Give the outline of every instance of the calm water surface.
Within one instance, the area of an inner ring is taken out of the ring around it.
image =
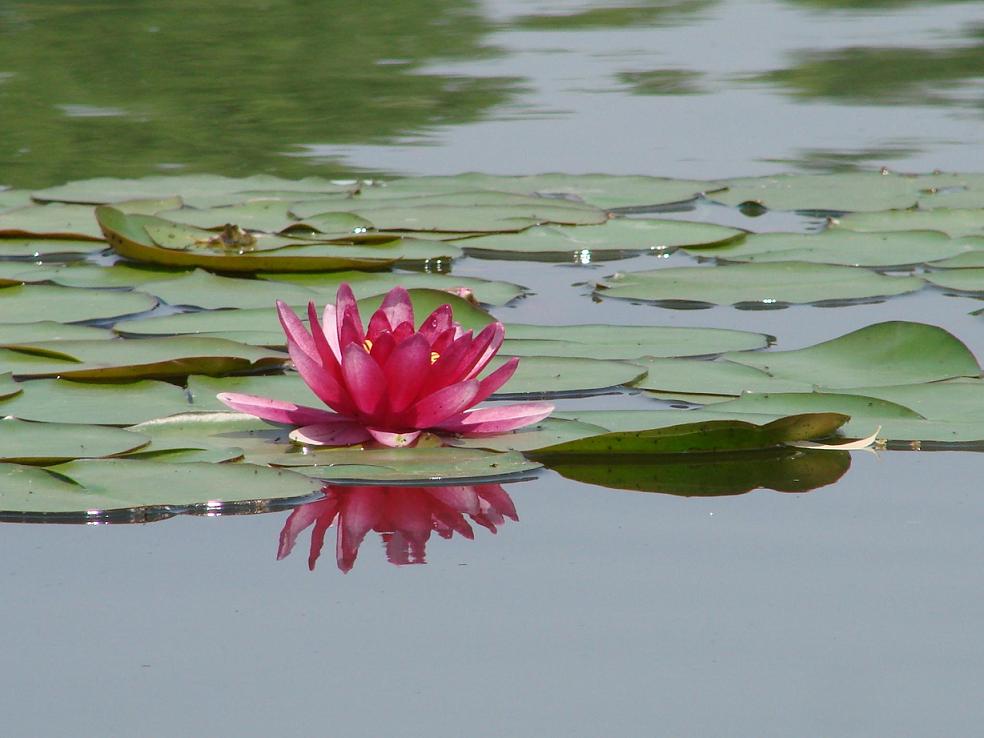
[[[180,517],[148,525],[87,526],[7,524],[0,535],[1,627],[8,636],[0,676],[5,735],[14,736],[535,736],[976,736],[984,722],[984,621],[981,456],[968,453],[857,453],[841,481],[808,493],[753,492],[737,496],[693,497],[625,492],[565,480],[552,473],[503,487],[519,515],[491,532],[473,523],[474,539],[430,537],[424,566],[393,566],[379,534],[369,532],[348,575],[337,570],[333,527],[313,573],[306,564],[311,528],[299,533],[293,553],[278,562],[278,541],[289,511],[250,516]],[[984,170],[984,3],[830,1],[594,3],[424,0],[337,8],[318,2],[156,3],[114,0],[96,5],[47,2],[0,2],[0,184],[37,187],[89,176],[185,172],[315,174],[589,171],[705,178],[787,171],[840,171],[886,165],[903,170]],[[943,324],[984,358],[978,301],[929,290],[877,304],[842,308],[676,311],[612,300],[594,303],[582,283],[615,271],[686,262],[683,255],[573,266],[462,259],[455,272],[523,281],[538,294],[497,312],[506,320],[733,326],[773,334],[784,349],[807,345],[880,320],[909,319]],[[644,397],[581,400],[580,406],[643,407]],[[401,541],[390,541],[390,558],[400,559]]]

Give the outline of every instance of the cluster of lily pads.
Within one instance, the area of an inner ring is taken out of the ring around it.
[[[680,251],[694,263],[621,273],[596,281],[595,296],[661,304],[823,303],[881,299],[930,287],[984,295],[984,175],[858,175],[796,176],[705,182],[643,177],[574,176],[500,177],[469,175],[368,182],[203,176],[83,181],[39,191],[0,191],[0,512],[7,516],[109,511],[135,508],[206,509],[217,504],[314,496],[323,484],[463,483],[527,475],[545,464],[568,476],[618,487],[695,493],[755,488],[802,489],[836,480],[847,468],[847,453],[792,449],[788,443],[824,437],[863,438],[879,426],[889,447],[984,445],[984,385],[977,360],[959,340],[939,327],[907,322],[880,323],[819,345],[791,351],[772,349],[767,335],[735,330],[659,326],[656,312],[646,326],[509,324],[493,370],[513,356],[522,357],[516,375],[493,399],[541,399],[639,391],[652,397],[652,410],[565,410],[527,429],[490,437],[441,439],[422,437],[414,448],[311,448],[289,441],[289,429],[231,412],[216,399],[217,393],[247,393],[308,405],[315,399],[291,365],[273,303],[279,299],[303,312],[308,302],[330,303],[340,283],[350,283],[366,316],[394,285],[407,287],[418,317],[449,303],[459,324],[477,331],[495,320],[489,311],[529,294],[524,285],[454,275],[455,257],[571,262]],[[703,199],[752,213],[786,209],[828,217],[816,233],[757,233],[686,218],[686,209]]]

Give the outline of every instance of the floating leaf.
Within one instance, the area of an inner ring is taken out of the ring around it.
[[[0,345],[17,344],[43,341],[70,340],[97,340],[114,338],[115,334],[109,329],[73,324],[65,324],[54,321],[41,321],[35,322],[8,324],[0,323]]]
[[[892,277],[853,267],[795,262],[740,264],[717,268],[695,267],[677,267],[617,274],[598,284],[600,296],[668,303],[699,303],[722,304],[753,303],[820,303],[833,301],[860,300],[902,294],[920,289],[924,283],[917,277]]]
[[[984,238],[965,238],[967,239],[959,239],[964,242],[970,242],[975,249],[945,260],[933,263],[934,269],[984,268]]]
[[[607,429],[597,425],[566,419],[548,418],[534,425],[510,432],[483,436],[452,438],[446,442],[461,448],[476,448],[503,452],[510,451],[524,452],[563,442],[606,433]]]
[[[250,370],[279,367],[286,362],[287,356],[281,353],[257,348],[222,339],[192,336],[135,340],[51,341],[12,345],[0,352],[0,371],[12,371],[16,377],[25,378],[61,377],[82,380],[106,381],[111,380],[183,377],[192,374],[220,375]]]
[[[713,402],[728,397],[736,397],[746,392],[770,391],[775,392],[810,391],[814,388],[811,383],[775,377],[763,370],[727,361],[706,361],[656,358],[636,361],[647,370],[647,375],[632,386],[664,396],[699,403]]]
[[[805,492],[837,482],[850,467],[851,457],[849,453],[783,449],[735,454],[712,454],[662,457],[658,460],[631,461],[605,459],[582,461],[575,457],[550,462],[550,468],[567,479],[609,488],[697,497],[736,495],[763,488],[784,492]]]
[[[189,272],[186,270],[179,270],[156,267],[144,267],[120,263],[109,266],[99,266],[87,263],[59,264],[31,264],[23,262],[0,262],[0,281],[5,280],[18,283],[30,283],[51,282],[62,286],[90,288],[110,288],[133,287],[150,282],[179,277]]]
[[[0,403],[0,415],[12,416],[25,420],[65,423],[85,423],[101,425],[130,425],[149,419],[187,411],[190,407],[183,389],[164,382],[146,380],[119,384],[92,384],[59,379],[44,379],[23,383],[24,393]],[[0,383],[0,397],[4,386]]]
[[[521,258],[555,260],[576,255],[581,260],[596,258],[617,258],[624,254],[643,251],[656,252],[682,246],[705,245],[721,245],[739,240],[746,234],[742,231],[718,225],[666,220],[652,220],[619,218],[611,220],[603,225],[574,227],[552,226],[540,226],[515,234],[503,234],[467,239],[456,242],[471,255],[482,257],[494,257],[503,253],[522,254]]]
[[[216,399],[216,395],[223,392],[231,392],[268,397],[301,405],[319,407],[323,405],[296,372],[280,375],[262,375],[227,377],[208,377],[196,375],[188,377],[188,390],[194,410],[206,412],[228,412],[228,407]]]
[[[295,192],[307,198],[323,194],[339,193],[348,194],[358,189],[358,183],[338,183],[314,177],[297,180],[288,180],[266,175],[259,175],[243,178],[233,178],[204,174],[148,177],[140,179],[99,178],[77,181],[31,193],[34,199],[41,202],[63,202],[95,205],[141,199],[160,199],[180,194],[183,201],[193,207],[208,207],[223,203],[239,203],[258,192]]]
[[[581,358],[531,356],[521,359],[515,374],[495,397],[499,399],[592,394],[613,389],[622,385],[630,384],[644,376],[646,370],[637,364],[621,361]],[[496,357],[489,366],[492,371],[505,362],[505,357]]]
[[[147,445],[149,439],[141,435],[120,429],[79,424],[47,423],[30,422],[9,417],[0,417],[0,461],[36,465],[54,464],[73,459],[106,457],[121,454]]]
[[[570,456],[585,456],[650,455],[692,453],[714,453],[765,449],[778,446],[789,441],[808,440],[829,436],[849,420],[848,416],[836,413],[808,413],[779,418],[763,425],[737,420],[712,420],[638,431],[616,431],[548,446],[526,453],[532,459],[543,461]]]
[[[272,469],[245,464],[186,463],[172,464],[143,460],[110,459],[95,461],[75,461],[53,467],[49,473],[39,469],[32,471],[11,465],[0,468],[0,507],[6,512],[55,513],[110,511],[142,507],[159,507],[214,506],[223,503],[259,500],[304,498],[316,493],[320,486],[316,481],[284,469]]]
[[[4,373],[0,375],[0,400],[4,400],[19,394],[22,390],[22,386],[18,383],[14,381],[11,373]],[[4,404],[0,404],[0,410],[1,412]]]
[[[408,289],[421,288],[446,291],[463,288],[471,290],[478,301],[483,304],[501,306],[526,293],[526,289],[510,282],[488,280],[474,277],[464,277],[452,274],[408,272],[396,273],[349,272],[288,274],[262,273],[255,274],[258,278],[280,283],[294,284],[314,290],[333,299],[339,285],[344,282],[349,284],[357,298],[361,298],[384,293],[399,285]]]
[[[815,234],[777,233],[751,234],[739,243],[709,250],[705,249],[686,249],[696,256],[712,256],[718,259],[736,262],[769,262],[792,261],[852,266],[881,267],[921,264],[945,259],[962,253],[972,248],[970,244],[960,240],[951,239],[944,234],[933,231],[859,233],[834,229]]]
[[[819,175],[809,174],[791,174],[762,177],[737,178],[723,181],[727,189],[713,194],[712,199],[723,204],[735,206],[749,201],[774,210],[840,211],[876,211],[914,206],[924,185],[907,176],[890,173],[868,172],[853,172],[840,174]]]
[[[150,295],[126,291],[89,289],[42,285],[19,285],[15,286],[0,287],[0,315],[5,323],[28,323],[52,320],[75,322],[113,317],[143,312],[154,308],[158,301]]]
[[[0,257],[23,257],[27,256],[36,257],[68,256],[78,258],[84,255],[96,253],[106,249],[107,245],[104,241],[68,239],[38,238],[0,238]]]
[[[102,234],[95,220],[91,207],[80,205],[53,204],[49,205],[34,205],[8,210],[0,214],[0,238],[23,238],[27,237],[103,241]]]
[[[809,347],[790,351],[747,352],[726,354],[725,359],[760,369],[777,378],[835,388],[869,385],[874,386],[936,381],[961,376],[979,376],[980,369],[973,355],[962,342],[941,328],[919,323],[892,321],[869,326],[832,340]]]
[[[939,208],[931,210],[892,210],[884,212],[856,213],[840,217],[832,224],[831,228],[859,231],[914,231],[931,230],[940,231],[954,238],[984,235],[984,209],[957,209]]]
[[[559,356],[613,359],[634,359],[645,356],[707,356],[728,351],[752,350],[766,347],[769,336],[744,331],[704,328],[684,328],[659,326],[579,325],[551,326],[539,325],[509,324],[506,328],[506,339],[501,350],[503,354],[521,356]]]
[[[272,309],[278,299],[294,305],[305,304],[309,301],[323,302],[319,293],[298,285],[273,283],[269,281],[222,277],[198,269],[183,276],[141,285],[139,290],[153,295],[172,305],[194,306],[208,309],[227,308],[263,308]]]
[[[944,271],[930,272],[922,276],[926,281],[936,286],[950,290],[972,293],[984,293],[984,267],[980,268],[969,268],[951,269]],[[984,257],[984,252],[980,256]]]

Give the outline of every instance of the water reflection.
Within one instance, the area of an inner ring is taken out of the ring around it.
[[[416,487],[374,486],[326,486],[324,499],[299,506],[291,512],[280,535],[278,559],[288,557],[300,533],[313,525],[308,562],[309,568],[313,570],[322,550],[326,533],[331,526],[336,526],[336,562],[340,571],[347,572],[354,566],[360,547],[369,531],[378,532],[384,545],[387,560],[394,565],[426,564],[426,546],[433,531],[448,540],[456,533],[467,539],[474,539],[474,532],[467,519],[495,533],[507,518],[519,521],[513,501],[499,484],[470,486]]]

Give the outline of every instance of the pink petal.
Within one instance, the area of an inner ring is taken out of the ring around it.
[[[288,345],[292,342],[298,346],[304,353],[314,360],[320,361],[318,351],[312,338],[295,312],[282,301],[277,300],[276,305],[279,319],[288,341]]]
[[[471,406],[478,391],[478,381],[470,380],[445,387],[420,399],[410,410],[410,415],[416,428],[427,428],[437,426],[447,419],[460,413],[466,408]]]
[[[400,285],[390,290],[381,304],[380,311],[387,316],[391,331],[396,331],[402,324],[409,324],[412,330],[414,318],[413,306],[408,291]]]
[[[338,328],[336,314],[336,307],[332,304],[327,304],[323,310],[322,323],[322,329],[328,343],[331,348],[336,360],[340,362],[341,356],[338,334]]]
[[[354,414],[355,407],[346,388],[338,381],[319,363],[314,359],[310,357],[296,344],[288,342],[288,350],[292,360],[303,381],[325,404],[342,414],[347,415]]]
[[[367,326],[366,333],[366,338],[374,344],[380,334],[384,332],[391,332],[390,324],[387,316],[381,310],[377,310],[371,317]]]
[[[232,409],[266,420],[273,422],[299,425],[340,421],[349,419],[328,411],[264,397],[237,393],[218,393],[217,399]]]
[[[336,323],[340,350],[348,343],[353,342],[362,344],[365,339],[365,334],[358,308],[353,292],[347,283],[343,283],[339,286],[336,296]]]
[[[469,379],[476,377],[485,368],[501,347],[505,334],[505,330],[503,324],[498,322],[491,325],[491,329],[492,335],[489,343],[482,354],[475,363],[472,370],[466,377]]]
[[[387,364],[393,351],[397,345],[392,333],[387,330],[378,334],[373,342],[370,352],[371,358],[376,362],[379,367],[384,368]]]
[[[336,380],[340,379],[340,367],[336,353],[329,343],[317,315],[315,306],[313,302],[308,302],[308,316],[313,342],[317,352],[316,356],[320,359],[322,365]]]
[[[431,313],[422,323],[418,331],[421,334],[427,339],[429,344],[433,345],[437,337],[452,327],[453,323],[452,316],[452,310],[450,305],[445,304],[440,306]]]
[[[423,336],[414,335],[397,345],[384,368],[384,372],[389,390],[389,407],[394,414],[402,413],[415,400],[431,366],[430,357],[430,347]]]
[[[356,444],[370,439],[370,433],[360,424],[350,419],[343,422],[321,423],[308,424],[294,430],[290,433],[290,439],[295,442],[307,445],[318,446],[347,446]]]
[[[492,372],[480,381],[478,394],[474,404],[482,402],[493,394],[509,380],[513,375],[519,363],[519,357],[512,357],[497,369]]]
[[[444,352],[439,356],[429,369],[421,390],[421,395],[426,395],[454,383],[460,379],[462,364],[471,348],[473,341],[470,331],[456,341]]]
[[[385,376],[380,368],[360,344],[350,343],[343,348],[342,373],[350,396],[355,405],[362,414],[370,417],[377,413],[385,394],[387,385]]]
[[[376,441],[385,446],[394,448],[399,447],[404,447],[412,445],[420,435],[421,431],[397,433],[374,428],[366,428],[366,430]]]
[[[550,403],[530,402],[510,405],[476,409],[449,419],[435,425],[437,429],[469,435],[477,434],[502,433],[533,424],[547,417],[552,411],[554,406]]]

